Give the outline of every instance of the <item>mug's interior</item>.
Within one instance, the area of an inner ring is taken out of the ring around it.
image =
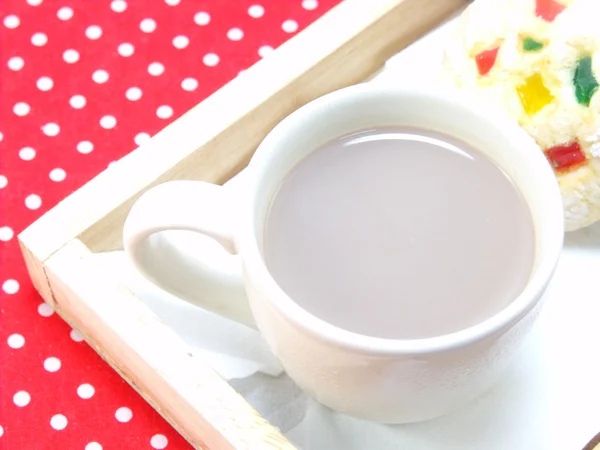
[[[533,140],[513,122],[499,113],[482,109],[476,105],[448,93],[436,92],[418,88],[410,89],[371,88],[363,85],[335,92],[319,99],[300,109],[280,123],[262,143],[250,165],[253,175],[254,235],[262,254],[264,225],[271,201],[283,179],[299,161],[328,141],[359,131],[373,128],[399,126],[421,128],[446,134],[470,144],[496,162],[514,182],[524,197],[530,209],[534,224],[536,250],[530,281],[550,252],[555,250],[557,228],[562,226],[562,214],[557,222],[557,213],[560,209],[560,198],[555,179],[543,155]]]

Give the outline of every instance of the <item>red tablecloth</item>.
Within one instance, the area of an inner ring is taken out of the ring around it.
[[[188,448],[188,444],[67,326],[35,292],[29,280],[20,255],[16,234],[63,198],[138,145],[333,6],[339,0],[0,0],[1,85],[0,148],[0,437],[0,449],[64,449],[71,450]]]

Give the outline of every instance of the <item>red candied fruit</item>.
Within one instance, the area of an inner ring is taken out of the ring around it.
[[[497,56],[499,48],[500,47],[496,47],[491,49],[486,50],[476,55],[475,58],[479,74],[483,76],[487,75],[493,67],[496,61]]]
[[[566,7],[554,0],[536,0],[536,8],[535,13],[537,17],[539,17],[548,22],[554,21],[557,16],[562,12],[563,12]]]
[[[548,149],[545,152],[548,159],[556,171],[563,171],[586,161],[586,157],[582,150],[578,141],[573,141],[569,143],[555,146]]]

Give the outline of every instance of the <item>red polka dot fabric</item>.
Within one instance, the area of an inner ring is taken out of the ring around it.
[[[339,0],[5,0],[0,2],[0,92],[0,449],[53,449],[80,450],[189,448],[188,444],[51,309],[33,289],[21,258],[16,235],[52,206],[151,136],[296,33],[333,6]]]

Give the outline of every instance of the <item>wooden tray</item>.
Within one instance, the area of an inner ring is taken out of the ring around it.
[[[276,123],[302,105],[328,92],[360,82],[376,72],[386,60],[438,24],[464,4],[466,0],[345,0],[313,24],[167,127],[148,142],[115,164],[63,201],[19,235],[19,240],[29,273],[37,290],[62,318],[82,334],[90,345],[196,448],[221,449],[231,448],[252,449],[294,448],[280,432],[263,418],[233,389],[201,360],[190,353],[181,339],[154,315],[146,305],[122,285],[114,284],[93,258],[93,254],[120,249],[122,224],[134,200],[151,186],[168,180],[192,179],[223,183],[244,168],[258,144]]]

